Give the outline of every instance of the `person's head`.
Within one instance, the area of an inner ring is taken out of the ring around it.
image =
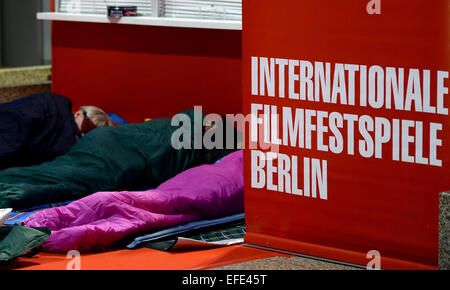
[[[97,107],[93,106],[82,106],[78,111],[74,113],[75,122],[81,135],[83,135],[96,128],[103,127],[113,126],[113,123],[111,119],[104,111]]]

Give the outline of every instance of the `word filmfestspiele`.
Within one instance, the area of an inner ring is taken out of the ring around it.
[[[280,109],[276,106],[257,104],[251,103],[251,116],[255,116],[251,129],[251,141],[255,142],[259,139],[263,139],[265,143],[306,149],[310,149],[337,154],[345,153],[349,155],[358,154],[363,157],[368,158],[374,157],[380,159],[384,158],[383,149],[391,141],[391,160],[437,166],[442,167],[442,160],[437,159],[437,149],[443,145],[437,134],[443,129],[442,124],[430,122],[428,130],[428,145],[427,156],[424,156],[424,122],[420,121],[393,119],[335,112],[296,108],[293,113],[292,107],[284,107]],[[414,155],[410,151],[410,144],[415,144],[415,149]],[[355,140],[358,132],[363,138]],[[414,129],[414,135],[411,134],[410,130]],[[262,132],[262,136],[257,133]]]

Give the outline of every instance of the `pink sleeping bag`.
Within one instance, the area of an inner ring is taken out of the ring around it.
[[[77,250],[82,252],[103,250],[127,236],[175,226],[198,220],[222,217],[243,212],[243,154],[241,150],[226,156],[220,163],[209,165],[204,165],[187,170],[160,185],[157,189],[139,192],[97,192],[63,207],[47,209],[32,215],[23,222],[29,227],[49,227],[52,231],[50,238],[43,245],[43,250],[53,252],[67,252],[71,250]]]

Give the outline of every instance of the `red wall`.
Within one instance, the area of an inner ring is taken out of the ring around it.
[[[72,98],[75,110],[81,105],[96,105],[109,112],[113,112],[132,122],[141,122],[145,118],[169,117],[178,112],[196,105],[202,105],[205,112],[222,113],[220,114],[242,112],[241,63],[241,31],[176,28],[129,25],[53,21],[52,30],[53,92]]]
[[[252,103],[277,106],[279,113],[282,106],[293,108],[308,109],[387,118],[421,121],[424,127],[424,154],[428,154],[430,139],[426,136],[431,122],[441,123],[444,129],[437,134],[443,142],[436,155],[443,162],[441,167],[393,160],[393,140],[384,146],[382,159],[361,157],[357,148],[354,155],[347,154],[345,150],[339,154],[317,149],[317,134],[311,133],[312,149],[305,149],[298,146],[280,146],[279,153],[299,157],[298,172],[291,173],[298,176],[299,186],[303,189],[303,157],[328,161],[328,196],[326,200],[276,191],[267,187],[255,188],[251,187],[252,173],[259,171],[251,164],[251,150],[245,150],[244,157],[246,218],[247,226],[246,243],[364,265],[370,261],[365,254],[375,249],[381,256],[381,267],[389,269],[408,268],[436,268],[438,259],[438,222],[439,214],[438,193],[450,189],[450,151],[449,116],[412,111],[333,104],[322,101],[297,100],[280,97],[275,85],[275,96],[252,94],[252,57],[262,57],[325,62],[351,64],[405,68],[405,79],[410,68],[431,70],[431,101],[436,105],[437,70],[449,71],[449,0],[410,0],[382,1],[381,15],[370,15],[365,10],[369,1],[355,0],[338,1],[332,0],[286,0],[275,6],[271,0],[244,0],[243,64],[244,113],[250,113]],[[450,107],[450,98],[445,95],[445,107]],[[272,174],[276,185],[280,179],[278,174]],[[329,129],[324,138],[328,145],[328,137],[332,135]],[[295,91],[299,93],[300,82],[295,82]],[[363,140],[356,129],[355,140]],[[412,156],[415,152],[412,143],[409,147]],[[345,141],[347,127],[342,129]],[[279,137],[288,133],[280,130]],[[357,105],[361,96],[357,93]],[[450,84],[446,78],[446,88]]]

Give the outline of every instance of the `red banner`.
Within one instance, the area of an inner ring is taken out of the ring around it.
[[[391,269],[436,268],[438,256],[438,193],[450,189],[450,168],[449,67],[449,0],[383,0],[308,0],[296,1],[244,0],[243,62],[244,90],[244,113],[252,115],[245,154],[245,199],[247,226],[246,242],[260,246],[363,265],[367,265],[379,252],[381,267]]]

